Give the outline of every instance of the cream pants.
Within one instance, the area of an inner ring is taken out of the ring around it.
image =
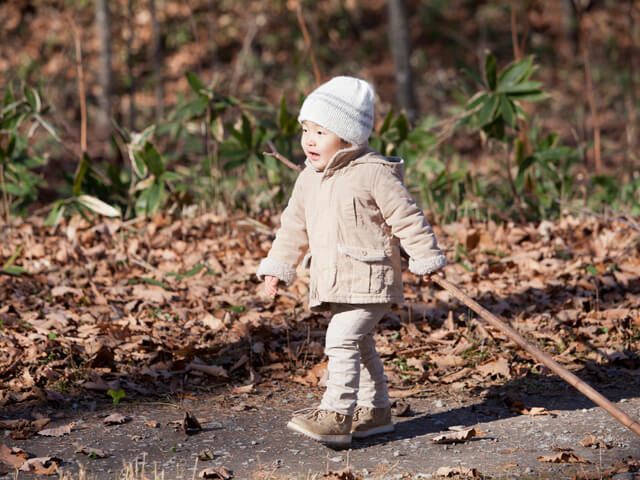
[[[332,303],[331,308],[332,317],[327,330],[325,352],[328,357],[328,374],[327,387],[319,408],[352,416],[356,406],[384,408],[389,406],[388,390],[382,362],[377,352],[373,335],[378,322],[390,308],[390,304],[340,304]]]

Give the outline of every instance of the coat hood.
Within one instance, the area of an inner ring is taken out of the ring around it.
[[[404,180],[404,160],[399,157],[386,157],[367,146],[365,147],[352,147],[345,149],[339,150],[329,162],[323,172],[317,172],[326,176],[330,176],[340,169],[349,166],[354,166],[364,164],[380,164],[385,166],[391,170],[395,176],[401,180]],[[304,162],[307,167],[314,168],[308,159]]]

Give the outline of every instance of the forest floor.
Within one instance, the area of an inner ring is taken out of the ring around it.
[[[305,439],[284,428],[293,411],[318,404],[327,370],[322,345],[328,316],[305,311],[308,272],[299,269],[299,279],[274,300],[264,297],[253,272],[271,244],[277,217],[175,219],[159,215],[150,221],[105,221],[91,224],[77,216],[49,230],[38,217],[2,226],[0,252],[0,396],[0,471],[7,478],[29,478],[29,469],[69,472],[77,478],[81,462],[94,478],[115,478],[130,472],[144,459],[148,478],[189,478],[209,468],[219,470],[207,478],[227,478],[225,467],[237,478],[404,478],[424,478],[457,473],[488,478],[634,478],[640,458],[639,438],[520,350],[499,331],[485,325],[442,290],[408,273],[404,276],[406,304],[396,306],[380,323],[375,337],[396,406],[396,433],[354,443],[350,450],[334,450]],[[640,233],[630,220],[567,216],[558,221],[524,225],[462,224],[434,226],[450,263],[443,275],[633,417],[640,417]],[[51,457],[48,464],[27,457]],[[199,421],[185,420],[187,411]]]

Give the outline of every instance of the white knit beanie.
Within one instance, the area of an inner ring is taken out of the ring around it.
[[[351,144],[358,146],[366,145],[373,128],[374,116],[374,88],[367,82],[357,78],[345,76],[338,76],[321,85],[309,94],[302,105],[298,119],[300,123],[306,120],[311,121],[334,133]]]

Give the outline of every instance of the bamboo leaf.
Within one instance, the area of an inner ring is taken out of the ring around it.
[[[61,219],[65,209],[64,203],[60,202],[56,202],[50,213],[48,215],[45,221],[45,226],[52,227],[56,227]]]
[[[382,135],[387,132],[391,125],[392,120],[394,115],[393,111],[390,111],[385,118],[381,127],[380,126],[379,135]]]
[[[74,178],[73,191],[73,196],[79,196],[82,190],[82,184],[84,177],[86,173],[90,167],[91,163],[91,159],[88,154],[84,152],[77,170],[76,174]]]
[[[193,90],[200,95],[207,96],[206,88],[204,84],[198,76],[192,72],[188,71],[184,74],[187,78],[188,82]]]
[[[34,112],[40,112],[41,106],[41,101],[37,91],[30,87],[25,85],[23,90],[26,101]]]
[[[528,81],[498,89],[500,91],[506,93],[524,93],[540,91],[540,89],[543,85],[543,83],[538,81]]]
[[[280,129],[283,130],[285,129],[289,121],[290,115],[287,109],[285,96],[283,92],[280,104],[278,119],[278,124]]]
[[[143,158],[150,171],[158,178],[161,177],[165,170],[161,155],[152,143],[148,142],[144,145]]]
[[[25,245],[21,244],[11,257],[7,260],[3,266],[3,269],[6,270],[11,266],[20,255],[23,250],[24,246]]]
[[[516,128],[516,117],[515,110],[510,100],[504,95],[500,95],[500,108],[502,115],[505,120],[511,127]]]
[[[498,88],[502,90],[510,86],[515,84],[524,79],[532,68],[533,57],[530,56],[526,58],[511,64],[501,73],[498,82]]]
[[[243,113],[242,118],[242,141],[249,151],[252,149],[252,131],[250,122],[248,118]]]
[[[487,124],[492,122],[495,116],[496,110],[499,104],[499,97],[493,95],[486,98],[483,105],[478,114],[478,125],[481,127]]]
[[[472,110],[483,102],[485,101],[488,96],[486,92],[478,92],[470,99],[465,107],[466,110]]]
[[[57,134],[57,133],[52,125],[39,114],[35,114],[34,116],[43,127],[57,140],[60,141],[60,139]]]
[[[491,52],[487,52],[485,56],[485,74],[486,84],[489,90],[495,90],[497,85],[497,61],[495,57]]]
[[[510,93],[509,96],[512,100],[517,101],[525,100],[528,101],[539,101],[547,99],[550,96],[544,92],[538,91],[529,91],[531,92],[514,93]]]
[[[119,217],[121,212],[117,209],[97,198],[89,195],[79,195],[75,200],[96,213],[109,217]]]

